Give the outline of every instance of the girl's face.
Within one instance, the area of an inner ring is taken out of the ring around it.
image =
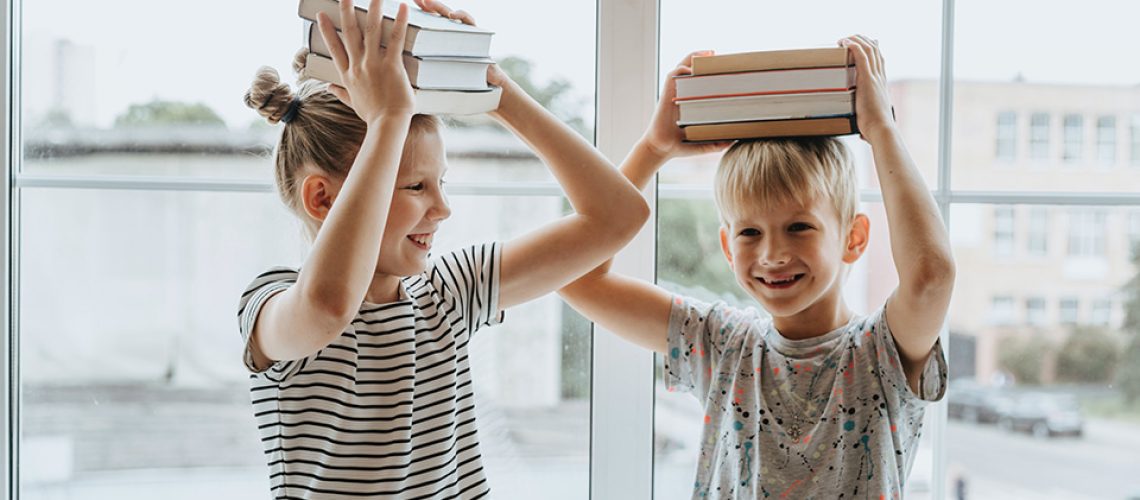
[[[442,139],[437,130],[421,131],[412,147],[406,148],[397,177],[387,222],[381,244],[375,273],[400,277],[414,275],[424,271],[434,236],[441,222],[450,216],[451,211],[443,187],[443,177],[447,168]]]

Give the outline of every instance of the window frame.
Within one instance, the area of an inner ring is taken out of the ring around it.
[[[21,0],[4,0],[0,10],[0,29],[4,30],[0,49],[5,61],[2,136],[9,155],[4,167],[9,184],[2,194],[3,264],[0,271],[5,283],[1,316],[8,329],[0,342],[0,376],[3,380],[4,467],[0,467],[6,498],[18,498],[19,397],[18,328],[19,275],[17,239],[20,191],[24,188],[75,188],[188,191],[272,192],[272,182],[156,177],[37,176],[18,173],[22,158],[19,106],[20,40]],[[591,497],[649,499],[653,494],[653,355],[625,343],[606,333],[594,334],[591,415]],[[647,123],[657,94],[660,0],[597,0],[596,146],[611,160],[618,163],[632,146]],[[937,183],[931,192],[948,226],[951,205],[961,204],[1072,206],[1092,208],[1140,207],[1140,192],[1101,192],[1097,193],[952,190],[951,173],[955,0],[942,0],[939,95]],[[643,279],[655,279],[655,228],[650,224],[616,260],[616,269]],[[542,183],[508,185],[457,183],[449,186],[450,193],[482,196],[559,194],[557,185]],[[932,484],[946,483],[946,402],[930,406],[930,433],[935,449]],[[710,194],[712,189],[651,186],[647,191],[655,213],[657,199]],[[1076,158],[1066,157],[1067,137],[1064,119],[1072,114],[1059,115],[1061,162],[1070,163],[1084,161],[1084,117],[1075,141],[1081,151]],[[1140,123],[1135,116],[1131,122],[1130,165],[1140,165]],[[863,202],[881,202],[881,194],[867,190],[860,195]],[[942,500],[946,492],[936,487],[932,498]],[[943,327],[942,342],[949,342],[948,331]]]

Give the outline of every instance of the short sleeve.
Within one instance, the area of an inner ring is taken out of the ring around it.
[[[261,309],[269,298],[278,293],[287,289],[295,283],[299,272],[293,269],[279,267],[268,270],[257,277],[252,281],[240,298],[238,313],[239,329],[243,344],[243,362],[248,370],[255,375],[277,382],[281,382],[297,371],[303,364],[303,360],[279,361],[260,371],[254,364],[250,347],[250,339]]]
[[[868,317],[864,334],[871,337],[875,350],[876,360],[884,387],[897,390],[901,401],[911,401],[932,402],[940,400],[944,395],[947,387],[948,379],[947,363],[940,340],[935,343],[931,353],[922,371],[920,382],[920,394],[916,394],[910,389],[893,334],[888,324],[884,306]]]
[[[432,266],[430,277],[435,287],[443,290],[454,298],[458,309],[462,311],[469,332],[473,333],[482,327],[495,325],[501,323],[504,316],[498,305],[501,261],[501,243],[493,242],[469,247],[438,257]]]
[[[713,374],[717,372],[716,362],[721,358],[730,339],[735,332],[754,322],[754,318],[749,318],[749,312],[735,309],[722,302],[710,304],[691,298],[675,295],[672,302],[668,329],[667,350],[664,357],[664,380],[668,390],[690,392],[703,397],[708,393]]]

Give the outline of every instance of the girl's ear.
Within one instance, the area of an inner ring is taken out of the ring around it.
[[[855,216],[850,226],[846,241],[842,258],[843,262],[850,264],[855,263],[865,251],[869,241],[869,218],[864,214],[860,213]]]
[[[722,251],[729,265],[730,269],[734,271],[734,263],[728,240],[729,237],[727,228],[722,225],[719,230],[719,238]]]
[[[323,222],[328,215],[340,187],[340,183],[323,174],[311,174],[304,177],[301,183],[301,198],[302,206],[306,214],[313,219]]]

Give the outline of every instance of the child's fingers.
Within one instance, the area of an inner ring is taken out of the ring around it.
[[[690,53],[686,55],[678,65],[679,66],[691,66],[693,58],[697,56],[710,56],[714,54],[714,51],[710,50],[698,50]]]
[[[340,16],[345,48],[348,55],[350,63],[357,60],[362,50],[361,37],[355,13],[354,2],[348,1],[341,1],[339,5]]]
[[[382,23],[383,19],[381,14],[382,4],[382,0],[370,0],[369,11],[367,18],[368,21],[363,30],[364,36],[364,48],[366,52],[380,49],[382,37]]]
[[[344,46],[330,18],[324,12],[320,12],[317,17],[318,28],[324,41],[329,50],[335,65],[341,73],[347,71],[349,59]]]
[[[402,61],[402,52],[405,45],[405,39],[407,31],[408,19],[408,9],[407,4],[401,3],[399,6],[395,22],[391,31],[388,36],[388,40],[387,47],[394,50],[387,50],[385,55],[397,61]]]
[[[345,88],[339,85],[333,84],[329,84],[327,90],[343,103],[352,109],[351,97]]]
[[[424,0],[414,0],[414,2],[419,9],[422,10],[426,11],[427,9],[426,5]]]
[[[451,10],[448,6],[436,0],[422,0],[423,2],[425,11],[434,13],[444,17],[449,17]]]
[[[456,10],[451,12],[448,16],[450,19],[462,21],[465,24],[475,26],[475,20],[470,14],[463,10]]]

